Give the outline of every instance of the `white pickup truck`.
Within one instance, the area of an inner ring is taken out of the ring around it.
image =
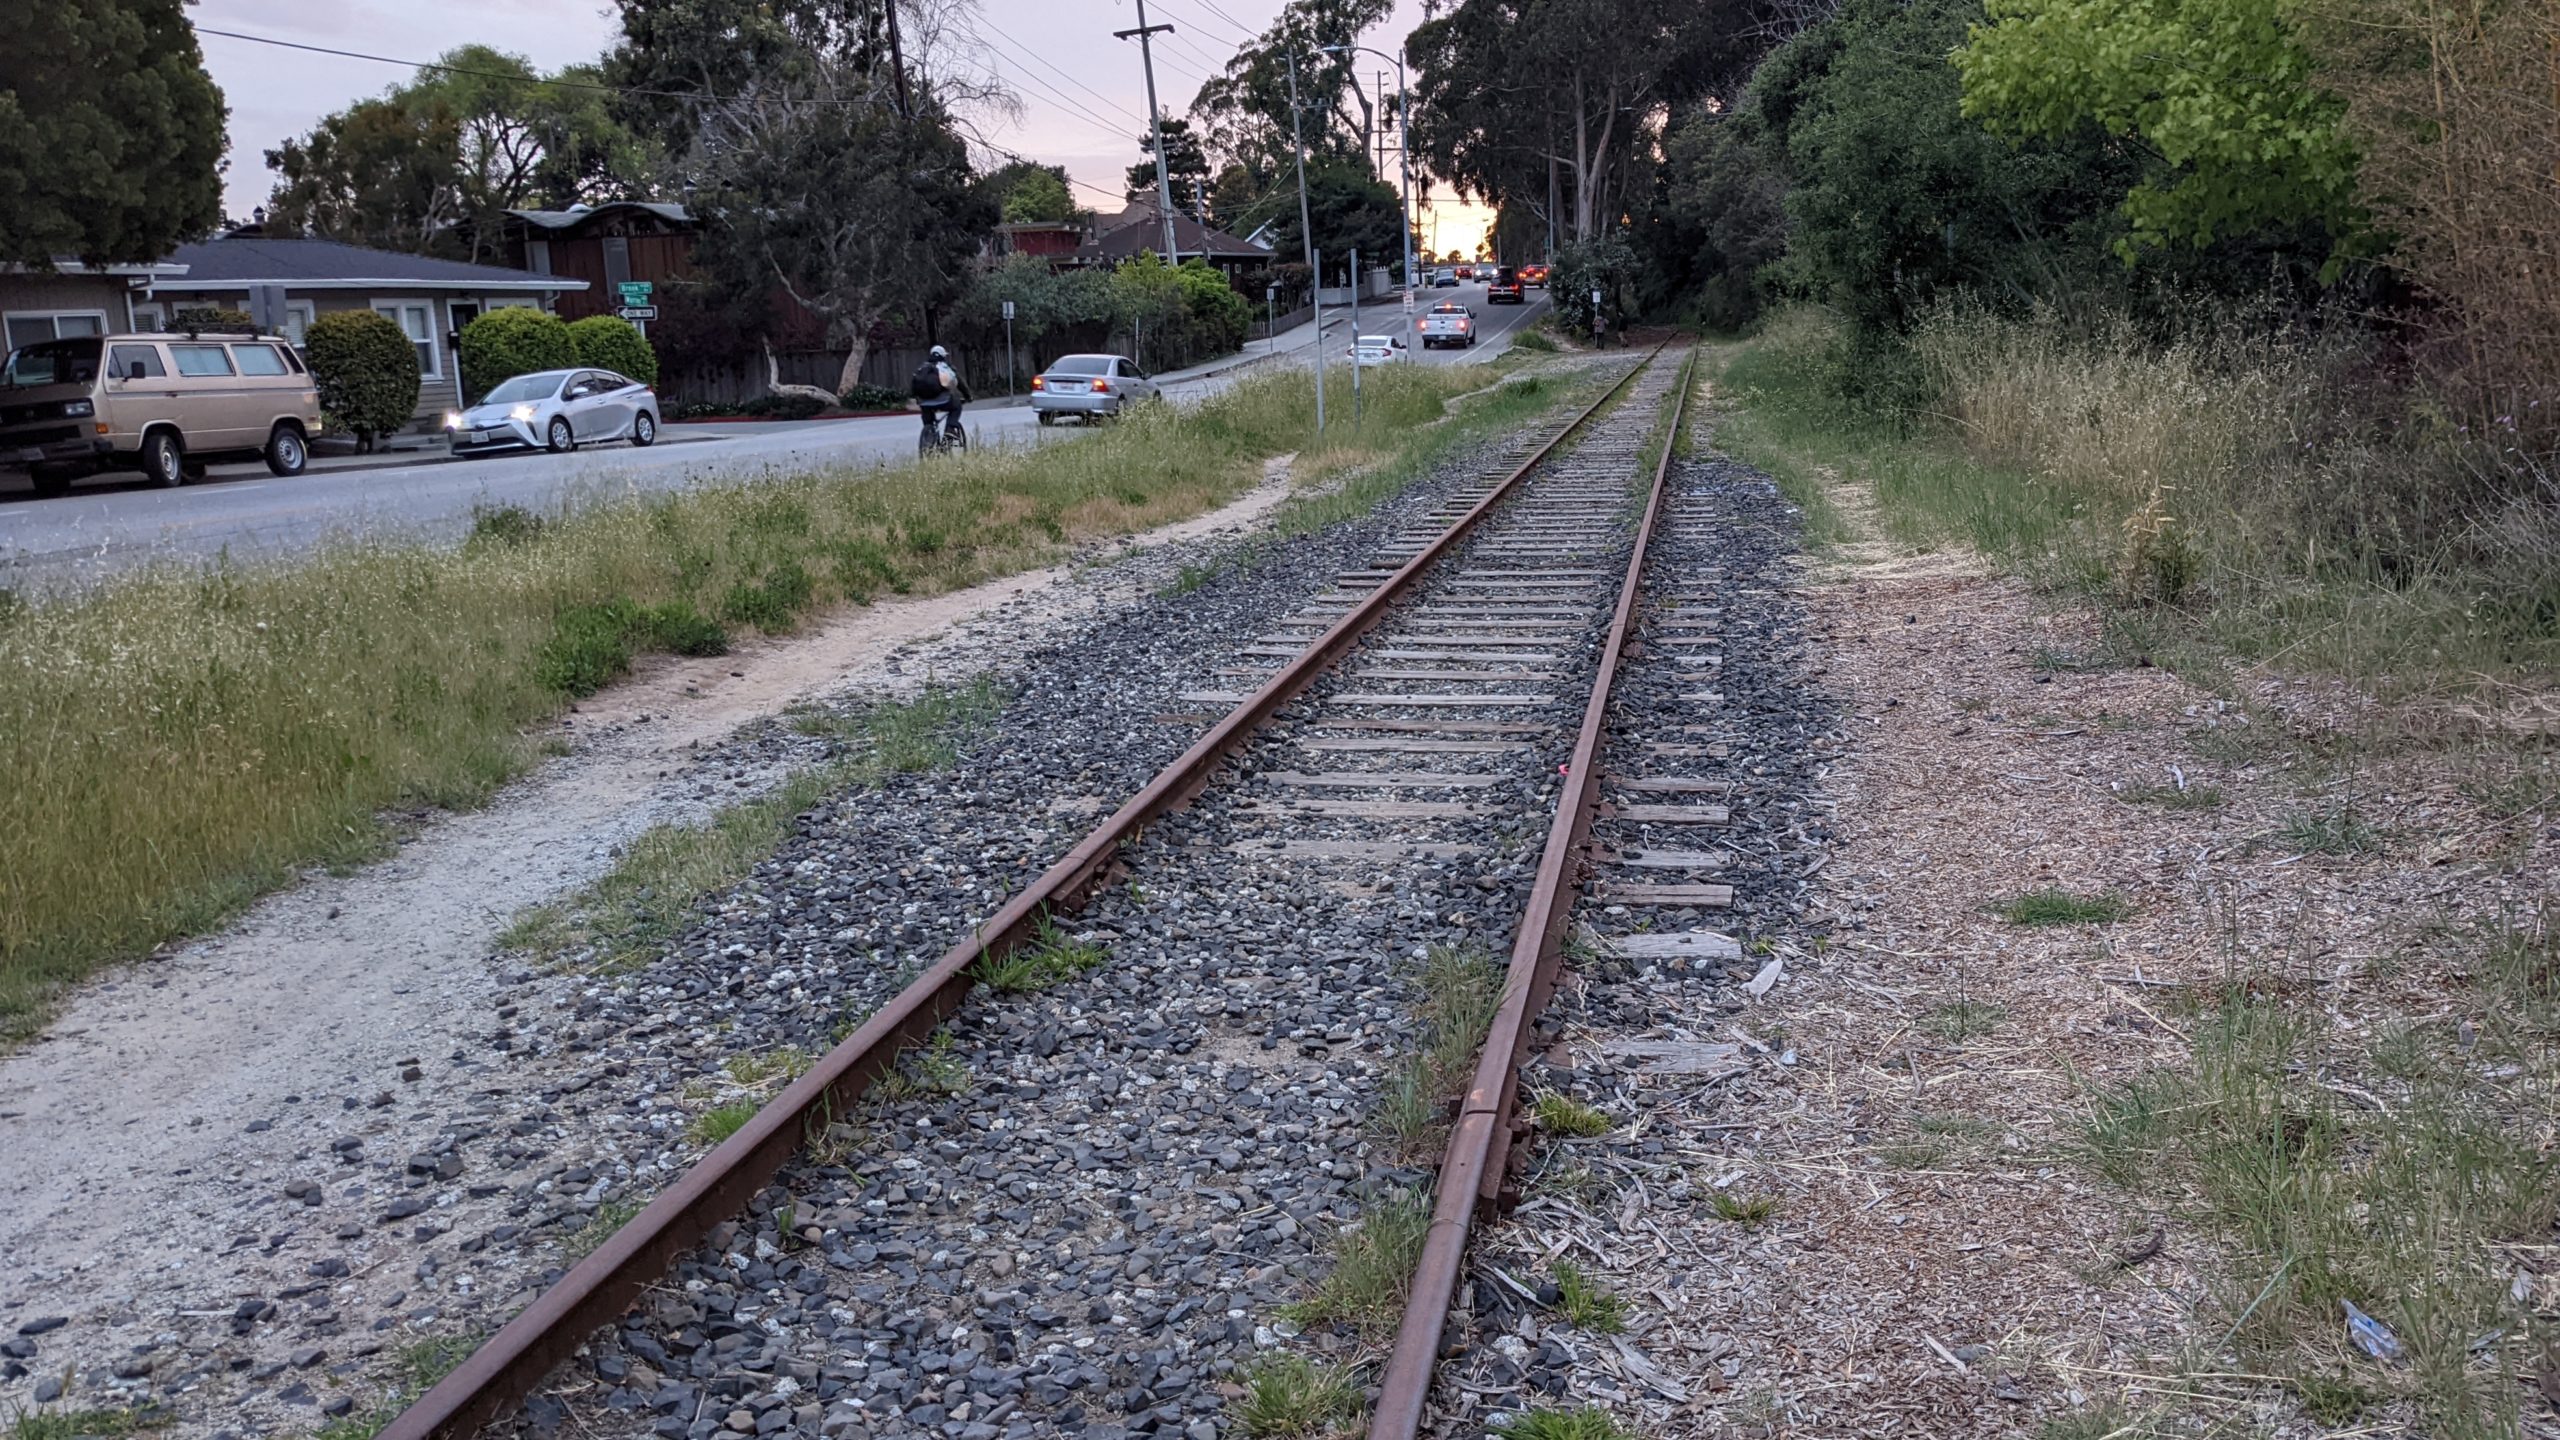
[[[1444,346],[1471,347],[1477,343],[1476,322],[1473,312],[1463,305],[1453,302],[1441,302],[1424,314],[1419,328],[1424,348],[1431,349]]]

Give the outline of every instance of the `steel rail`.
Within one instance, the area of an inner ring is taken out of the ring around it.
[[[1369,1426],[1367,1440],[1414,1440],[1419,1431],[1475,1214],[1498,1195],[1510,1150],[1520,1062],[1532,1024],[1542,1012],[1555,986],[1564,931],[1572,912],[1572,886],[1581,862],[1599,793],[1599,756],[1614,679],[1632,630],[1647,552],[1663,499],[1696,357],[1694,347],[1684,361],[1655,470],[1574,750],[1507,968],[1501,1002],[1445,1149],[1431,1219]]]
[[[515,1408],[596,1329],[625,1313],[635,1298],[721,1222],[744,1210],[811,1133],[851,1107],[894,1062],[902,1049],[927,1037],[965,1000],[980,960],[1003,957],[1020,946],[1052,910],[1072,908],[1151,821],[1193,798],[1258,727],[1333,664],[1536,467],[1629,385],[1661,352],[1659,346],[1522,462],[1487,494],[1089,833],[1027,888],[892,999],[471,1354],[379,1432],[375,1440],[462,1440]]]

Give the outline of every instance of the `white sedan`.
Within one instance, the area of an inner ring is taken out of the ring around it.
[[[1349,352],[1349,358],[1357,365],[1363,367],[1385,364],[1406,362],[1410,358],[1406,346],[1400,337],[1389,335],[1363,335],[1357,337]]]
[[[542,449],[565,453],[586,442],[628,438],[635,447],[653,444],[660,424],[660,405],[652,388],[615,372],[581,368],[530,373],[501,382],[470,409],[446,415],[444,424],[454,454],[478,455],[513,449]]]

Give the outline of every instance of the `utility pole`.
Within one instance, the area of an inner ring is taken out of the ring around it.
[[[1321,435],[1325,422],[1323,374],[1323,319],[1321,303],[1322,276],[1318,263],[1318,253],[1313,244],[1305,170],[1305,157],[1294,53],[1290,52],[1288,59],[1289,92],[1292,115],[1293,148],[1297,175],[1302,234],[1310,277],[1316,375],[1315,400],[1317,432]]]
[[[1168,264],[1178,264],[1169,173],[1152,69],[1151,38],[1154,33],[1171,33],[1176,28],[1170,24],[1149,25],[1145,15],[1144,0],[1136,0],[1136,11],[1139,24],[1135,29],[1114,32],[1116,39],[1137,38],[1141,44],[1152,144],[1156,159],[1158,206],[1163,242],[1163,257]]]
[[[913,114],[906,72],[904,67],[898,22],[896,0],[883,0],[888,40],[890,48],[901,117],[911,118]]]

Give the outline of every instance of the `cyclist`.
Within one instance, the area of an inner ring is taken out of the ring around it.
[[[950,363],[947,348],[937,344],[930,349],[927,362],[916,370],[911,378],[911,393],[918,403],[923,429],[922,443],[927,447],[961,432],[960,421],[964,401],[973,397],[964,382]],[[941,434],[937,435],[937,418],[948,415],[948,426]]]

